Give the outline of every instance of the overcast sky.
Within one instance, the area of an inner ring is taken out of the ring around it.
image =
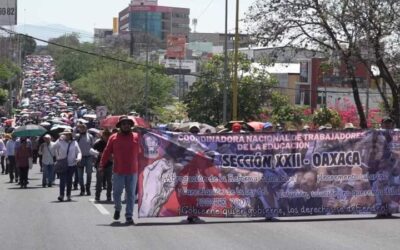
[[[61,24],[70,27],[88,31],[92,33],[94,28],[112,28],[112,18],[118,16],[119,11],[127,7],[131,0],[18,0],[18,22],[20,25],[25,24]],[[159,0],[159,5],[190,8],[190,19],[198,18],[197,32],[224,32],[224,20],[225,0]],[[229,0],[229,15],[228,28],[230,32],[234,31],[235,10],[236,0]],[[255,0],[240,0],[240,16],[243,17],[249,6]]]

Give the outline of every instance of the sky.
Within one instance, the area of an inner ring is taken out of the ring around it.
[[[37,25],[60,24],[69,27],[86,31],[93,34],[93,28],[112,28],[112,21],[113,17],[117,17],[119,12],[129,5],[130,0],[18,0],[18,25],[29,24]],[[225,22],[224,18],[225,10],[225,0],[158,0],[158,5],[164,6],[183,7],[190,8],[190,19],[198,18],[197,32],[224,32]],[[235,14],[236,0],[228,0],[228,32],[234,32],[235,24]],[[240,5],[239,10],[240,14],[240,18],[244,18],[244,14],[255,0],[240,0]]]

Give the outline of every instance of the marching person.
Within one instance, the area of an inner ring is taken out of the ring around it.
[[[54,150],[56,153],[56,159],[59,160],[67,158],[68,166],[66,171],[60,173],[60,192],[58,200],[63,202],[65,193],[65,187],[67,190],[67,201],[71,201],[72,177],[77,165],[82,159],[81,151],[77,142],[73,140],[72,130],[66,129],[64,132],[60,133],[61,137],[55,142],[54,146]]]
[[[40,146],[38,150],[38,154],[42,157],[38,158],[41,159],[43,168],[42,187],[47,187],[45,186],[51,187],[54,181],[54,161],[55,155],[54,146],[54,142],[51,141],[52,137],[48,134],[47,134],[43,137],[44,141]]]
[[[19,175],[18,174],[19,172],[16,167],[15,158],[15,153],[16,137],[12,135],[11,139],[8,140],[6,144],[7,157],[8,169],[10,179],[10,183],[12,183],[14,180],[14,172],[15,174],[15,180],[18,184],[18,179]]]
[[[3,140],[3,136],[0,136],[0,150],[1,164],[2,172],[0,173],[5,174],[7,174],[7,171],[4,161],[6,153],[6,148],[5,144]]]
[[[102,131],[101,136],[101,138],[97,141],[95,143],[91,151],[95,155],[97,155],[97,159],[95,164],[96,170],[97,168],[96,183],[96,187],[95,200],[99,202],[103,184],[103,180],[105,180],[107,193],[106,192],[107,200],[107,201],[111,201],[112,183],[112,161],[109,160],[106,164],[104,171],[100,171],[99,165],[101,158],[103,152],[107,144],[108,140],[111,135],[110,131],[106,129],[106,130]]]
[[[33,157],[33,163],[36,164],[37,162],[38,155],[39,143],[38,137],[34,136],[32,137],[31,138],[31,142]]]
[[[77,127],[79,134],[77,141],[82,154],[82,159],[78,166],[78,177],[81,190],[80,194],[81,196],[85,195],[85,188],[86,190],[86,194],[90,196],[91,194],[90,188],[92,176],[93,168],[93,157],[90,153],[90,149],[94,146],[94,138],[89,132],[88,134],[86,125],[82,123],[77,125]],[[86,172],[86,184],[85,186],[84,179],[84,172]]]
[[[121,116],[116,126],[121,132],[111,135],[101,158],[99,169],[101,171],[105,171],[111,155],[113,155],[113,196],[115,208],[114,219],[119,220],[122,207],[121,202],[121,197],[123,189],[125,188],[126,194],[126,210],[125,215],[127,224],[134,224],[133,217],[133,211],[135,200],[136,187],[138,175],[139,138],[138,134],[132,131],[132,127],[135,125],[133,121],[126,116]]]
[[[24,137],[20,139],[20,144],[15,151],[15,155],[16,167],[19,168],[20,176],[20,182],[21,188],[27,188],[28,180],[28,174],[30,166],[29,162],[29,158],[31,158],[33,154],[32,153],[31,147],[27,144],[27,138]]]

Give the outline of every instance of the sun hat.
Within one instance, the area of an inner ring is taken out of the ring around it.
[[[395,122],[394,121],[392,118],[388,117],[384,117],[381,121],[381,123],[391,122]]]
[[[265,122],[264,126],[263,127],[264,129],[271,128],[273,127],[272,123],[268,122]]]
[[[72,135],[72,130],[70,129],[65,129],[64,131],[59,134],[61,135]]]
[[[355,125],[354,127],[353,123],[346,123],[344,127],[344,129],[355,129]]]
[[[127,121],[131,123],[131,127],[135,125],[134,121],[127,116],[126,115],[122,115],[124,116],[119,117],[118,123],[116,125],[117,128],[120,128],[122,122]]]

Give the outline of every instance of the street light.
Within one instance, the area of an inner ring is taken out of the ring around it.
[[[228,43],[228,38],[227,36],[228,30],[227,26],[228,22],[228,0],[226,0],[225,3],[225,32],[224,51],[224,79],[223,98],[223,123],[225,124],[227,121],[227,98],[228,80],[228,51],[227,47]]]
[[[233,108],[232,112],[233,112],[232,118],[233,120],[237,120],[237,116],[238,110],[237,111],[238,99],[238,56],[239,36],[239,0],[236,0],[236,7],[235,36],[235,41],[234,62],[234,76],[232,89],[233,93],[232,104],[233,104]]]

